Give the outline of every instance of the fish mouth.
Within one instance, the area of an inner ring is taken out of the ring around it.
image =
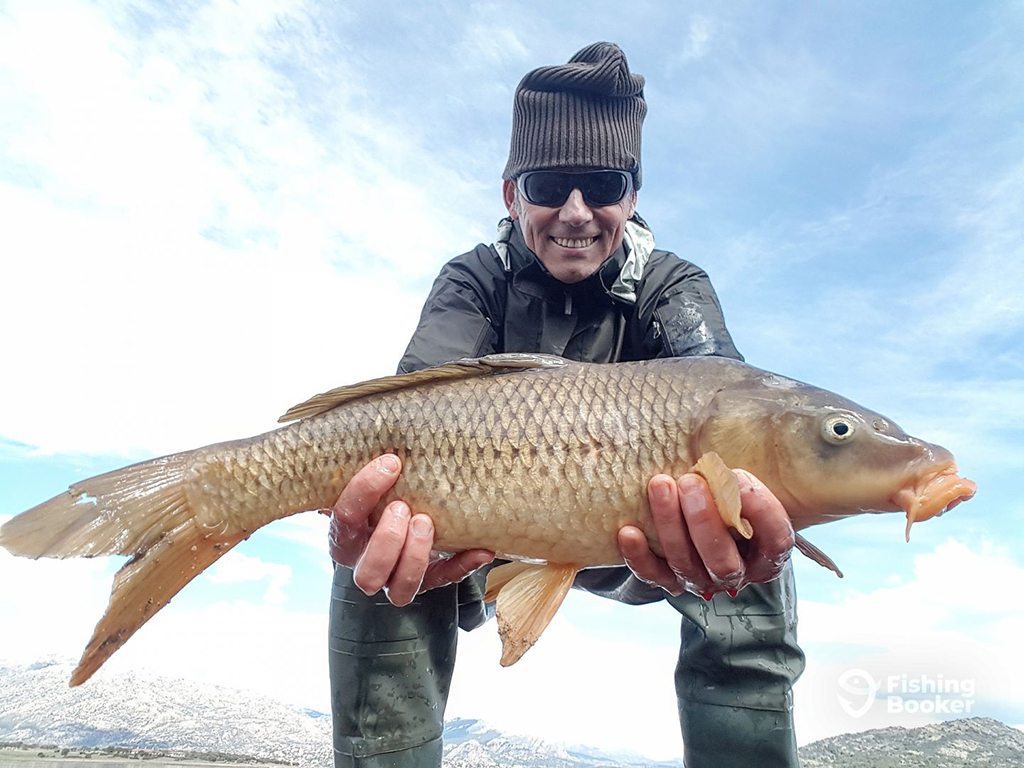
[[[910,530],[913,523],[940,515],[974,496],[976,492],[976,484],[972,481],[958,476],[956,464],[949,464],[931,473],[919,475],[894,494],[891,500],[905,511],[907,516],[906,539],[909,543]]]

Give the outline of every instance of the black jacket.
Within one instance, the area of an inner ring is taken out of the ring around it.
[[[628,257],[621,246],[593,276],[570,286],[554,279],[525,244],[517,223],[509,234],[507,268],[495,247],[482,244],[446,264],[432,287],[415,332],[399,366],[399,372],[408,372],[463,357],[473,357],[498,352],[542,352],[588,362],[610,362],[693,355],[717,355],[741,359],[726,328],[718,300],[705,272],[667,251],[653,250],[630,299],[611,292]]]
[[[409,372],[464,357],[474,357],[500,352],[543,352],[585,362],[615,362],[690,355],[717,355],[741,359],[726,328],[720,306],[706,272],[668,252],[654,249],[647,254],[642,239],[628,238],[633,247],[621,247],[590,277],[572,286],[553,279],[524,241],[517,222],[510,230],[506,219],[504,231],[507,247],[482,244],[447,263],[434,283],[413,336],[399,366],[399,372]],[[627,603],[646,603],[664,598],[664,591],[638,581],[626,568],[589,568],[578,575],[576,585],[595,593]],[[460,625],[469,630],[487,619],[477,581],[468,579],[460,585]],[[635,216],[631,231],[649,234],[642,220]],[[623,281],[622,274],[631,274],[636,279]]]

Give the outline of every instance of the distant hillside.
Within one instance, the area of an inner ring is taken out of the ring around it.
[[[80,688],[67,687],[74,664],[44,662],[26,666],[0,666],[0,741],[94,747],[117,746],[247,755],[257,759],[311,766],[333,766],[330,718],[312,716],[308,713],[255,694],[188,681],[137,673],[98,676]]]
[[[893,727],[828,738],[806,746],[800,750],[802,768],[965,768],[1022,768],[1024,764],[1024,733],[990,718],[971,718],[944,722],[911,729]]]
[[[61,661],[19,666],[0,666],[0,742],[99,748],[118,746],[177,753],[182,751],[250,756],[257,760],[293,763],[308,768],[332,768],[331,719],[322,713],[294,708],[254,694],[190,681],[140,673],[99,676],[83,687],[71,689],[67,685],[74,663]],[[585,748],[569,749],[533,738],[504,734],[477,720],[454,720],[445,727],[445,765],[454,768],[515,765],[524,768],[633,768],[653,764],[638,758],[621,758]],[[681,762],[662,764],[669,768],[681,768]]]
[[[96,748],[125,747],[169,755],[176,760],[183,753],[289,763],[308,768],[332,768],[331,719],[322,713],[294,708],[257,695],[190,681],[139,673],[101,676],[82,688],[69,689],[67,683],[74,665],[69,662],[45,662],[23,666],[0,666],[0,742]],[[800,749],[803,768],[1021,768],[1024,764],[1024,733],[987,718],[970,718],[912,729],[889,728],[829,738]],[[478,720],[450,720],[445,727],[445,768],[639,768],[643,766],[682,768],[681,761],[657,763],[633,755],[608,753],[586,747],[572,747],[501,732]]]

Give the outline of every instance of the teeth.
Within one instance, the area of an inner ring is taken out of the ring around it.
[[[552,239],[560,246],[568,248],[584,248],[589,246],[596,241],[597,237],[593,237],[585,239],[570,239],[555,237]]]

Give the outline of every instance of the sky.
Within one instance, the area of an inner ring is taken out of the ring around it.
[[[717,289],[733,337],[749,363],[839,392],[952,451],[979,496],[941,519],[916,526],[907,545],[898,515],[853,519],[808,533],[847,573],[844,581],[797,556],[800,637],[809,664],[795,691],[798,741],[890,725],[915,726],[957,715],[927,708],[907,684],[935,685],[945,706],[1023,726],[1024,506],[1018,491],[1024,457],[1024,131],[1023,3],[633,3],[519,3],[103,2],[1,0],[0,19],[0,522],[62,491],[71,482],[142,459],[266,431],[286,408],[315,392],[393,372],[432,280],[446,260],[494,237],[515,84],[532,67],[561,62],[594,40],[615,40],[647,82],[640,211],[660,245],[705,268]],[[667,604],[631,608],[573,592],[537,647],[513,668],[501,670],[495,626],[462,635],[448,715],[482,718],[509,731],[666,758],[682,756],[672,683],[680,620]],[[265,693],[300,706],[329,711],[325,619],[331,581],[324,517],[307,515],[269,525],[201,576],[115,655],[100,674],[134,666]],[[116,559],[32,562],[0,552],[0,660],[23,662],[51,655],[77,657],[106,604]]]

